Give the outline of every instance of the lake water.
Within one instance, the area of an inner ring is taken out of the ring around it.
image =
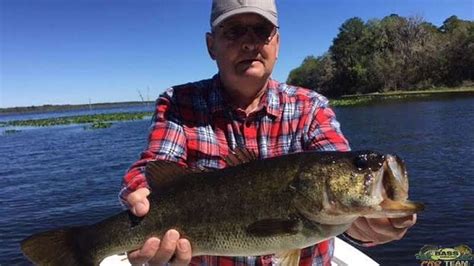
[[[149,120],[115,123],[110,129],[84,130],[82,125],[74,125],[45,128],[28,128],[12,134],[4,134],[0,127],[0,265],[29,265],[19,250],[19,241],[33,233],[62,226],[95,222],[121,210],[117,196],[123,174],[145,146]],[[360,107],[337,108],[336,112],[343,131],[350,141],[353,149],[372,149],[384,152],[396,153],[405,159],[411,182],[410,193],[412,199],[426,203],[426,210],[419,214],[417,223],[402,240],[362,250],[383,265],[420,265],[414,256],[424,244],[431,244],[452,247],[459,244],[466,244],[474,248],[474,106],[474,97],[465,97],[446,100],[419,101]]]

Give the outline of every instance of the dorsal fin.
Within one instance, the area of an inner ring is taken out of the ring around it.
[[[165,161],[163,160],[149,161],[146,166],[145,174],[148,184],[152,191],[161,191],[178,182],[184,177],[191,174],[198,173],[206,171],[206,169],[202,168],[197,169],[189,168],[182,166],[175,162]]]
[[[250,150],[245,147],[238,147],[235,149],[230,151],[228,155],[222,158],[225,160],[228,166],[235,166],[252,161],[259,159],[257,155],[254,150]]]

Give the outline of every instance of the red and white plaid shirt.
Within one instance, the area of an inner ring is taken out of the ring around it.
[[[133,164],[124,178],[124,185],[120,195],[123,202],[127,195],[139,188],[147,186],[144,174],[145,164],[151,160],[165,160],[177,162],[182,165],[192,167],[223,168],[227,165],[222,158],[229,154],[229,151],[242,146],[255,151],[261,159],[307,150],[335,151],[346,151],[350,149],[347,141],[342,134],[334,113],[328,106],[327,99],[313,91],[269,80],[267,91],[262,97],[257,109],[248,115],[242,110],[233,108],[227,102],[218,74],[211,79],[181,85],[170,88],[157,99],[154,117],[149,136],[148,145],[138,161]],[[205,256],[193,258],[191,265],[272,265],[272,255],[257,257],[219,257]],[[330,265],[333,249],[333,241],[329,240],[302,250],[300,265]]]

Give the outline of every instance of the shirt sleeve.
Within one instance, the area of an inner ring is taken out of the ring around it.
[[[148,187],[145,176],[145,167],[148,162],[154,160],[164,160],[177,162],[182,165],[186,165],[186,139],[183,128],[179,119],[179,115],[174,109],[172,102],[172,90],[170,89],[158,98],[156,102],[155,111],[149,135],[147,148],[142,152],[139,160],[132,164],[123,178],[122,188],[119,194],[119,197],[123,205],[126,206],[126,199],[129,194],[139,188]]]
[[[349,143],[342,133],[339,122],[336,120],[336,116],[333,110],[325,104],[321,105],[314,104],[313,107],[309,128],[306,146],[306,149],[325,151],[349,151],[350,149]]]

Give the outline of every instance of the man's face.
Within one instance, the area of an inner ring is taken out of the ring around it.
[[[279,43],[279,36],[275,27],[268,21],[259,15],[253,14],[243,14],[230,17],[221,23],[212,32],[207,34],[207,43],[209,52],[211,56],[216,62],[218,66],[220,75],[223,80],[235,83],[259,81],[266,80],[270,75],[272,71],[278,55]]]

